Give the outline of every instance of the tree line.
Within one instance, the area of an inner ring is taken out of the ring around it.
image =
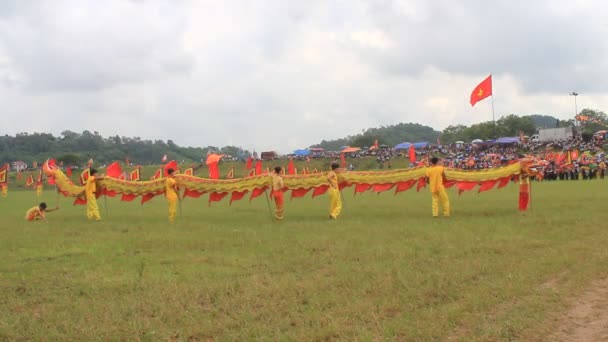
[[[312,146],[334,151],[343,146],[371,147],[377,138],[379,144],[385,144],[392,147],[402,142],[423,142],[436,143],[438,139],[441,144],[449,144],[458,141],[470,142],[475,139],[487,140],[502,137],[513,137],[522,134],[529,136],[533,135],[540,129],[574,126],[578,122],[574,119],[560,120],[550,115],[534,115],[520,116],[512,114],[501,117],[496,121],[487,121],[470,125],[450,125],[442,131],[436,131],[431,127],[413,123],[404,123],[367,129],[361,133],[334,140],[324,140],[320,143]],[[588,137],[597,131],[608,128],[608,119],[604,112],[596,110],[584,109],[578,114],[588,119],[581,123],[584,135]]]
[[[20,160],[30,164],[34,162],[40,162],[52,157],[68,165],[83,165],[90,159],[94,159],[96,164],[105,164],[116,160],[129,161],[135,164],[158,164],[166,153],[168,160],[174,160],[190,162],[200,162],[210,151],[229,155],[236,158],[242,158],[249,155],[249,152],[238,147],[233,146],[219,147],[214,146],[200,147],[180,147],[171,140],[145,140],[138,137],[121,137],[117,135],[105,138],[98,133],[86,130],[81,133],[66,131],[57,136],[47,133],[20,133],[13,136],[0,136],[0,163],[10,162]]]

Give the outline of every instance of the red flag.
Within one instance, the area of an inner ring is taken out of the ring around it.
[[[8,169],[7,165],[5,165],[0,168],[0,184],[6,184],[8,181]]]
[[[253,165],[253,161],[252,157],[249,157],[247,160],[246,165],[246,169],[249,170],[251,169]]]
[[[296,188],[298,189],[293,189],[291,193],[291,198],[298,198],[303,197],[312,189],[308,188]]]
[[[319,187],[314,189],[312,196],[313,198],[317,196],[322,195],[326,193],[329,187],[328,185],[323,185]]]
[[[409,157],[410,163],[414,164],[416,161],[416,156],[415,149],[413,144],[410,144],[409,151]]]
[[[176,173],[178,170],[178,166],[176,161],[174,160],[172,160],[164,166],[164,173],[163,171],[164,177],[168,176],[168,171],[169,169],[173,169]]]
[[[470,103],[473,107],[477,102],[482,100],[492,95],[492,75],[489,75],[486,79],[481,82],[473,91],[470,97]]]
[[[132,172],[131,170],[130,176],[130,180],[133,181],[139,181],[141,176],[140,172],[140,168],[138,165]]]
[[[209,206],[211,202],[218,202],[222,200],[228,193],[229,192],[213,192],[209,194]]]
[[[90,176],[90,168],[86,168],[80,175],[80,181],[81,185],[85,185],[86,183],[86,182]]]
[[[227,173],[225,178],[228,179],[233,179],[234,177],[234,167],[232,167],[228,173]]]
[[[293,159],[290,159],[288,165],[288,174],[290,175],[294,175],[296,174],[295,169],[295,167]]]
[[[265,193],[267,187],[263,187],[263,188],[254,189],[251,194],[250,199],[250,201],[259,196]]]
[[[220,178],[219,171],[218,163],[216,162],[211,163],[207,164],[209,173],[209,178],[212,179],[218,179]]]
[[[152,177],[151,179],[154,180],[158,179],[162,179],[163,177],[162,169],[159,168]],[[143,201],[142,204],[144,203]]]
[[[340,155],[341,165],[342,168],[346,168],[347,165],[345,157],[345,153],[341,153]]]
[[[232,192],[230,200],[230,204],[235,201],[240,200],[247,194],[248,190],[243,190],[245,191],[238,191]]]
[[[114,162],[109,165],[108,166],[106,170],[106,175],[112,178],[120,178],[122,171],[122,170],[120,165],[118,161]]]
[[[256,175],[258,175],[262,174],[262,162],[261,160],[257,160],[255,166],[255,171]]]
[[[71,167],[67,167],[66,171],[66,175],[69,177],[73,176],[72,175],[72,169]]]
[[[34,183],[33,175],[30,174],[27,178],[26,181],[26,187],[29,187],[33,185]]]

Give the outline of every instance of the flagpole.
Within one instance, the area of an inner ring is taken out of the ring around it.
[[[498,138],[496,134],[496,126],[495,115],[494,106],[493,95],[491,95],[491,101],[492,111],[493,127],[494,139]]]

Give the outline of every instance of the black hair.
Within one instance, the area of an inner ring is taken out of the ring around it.
[[[39,208],[42,210],[45,210],[47,208],[47,204],[44,202],[43,202],[39,204]]]
[[[337,162],[333,162],[331,165],[331,170],[334,170],[339,168],[339,164]]]
[[[90,172],[89,170],[90,175],[95,175],[98,171],[96,169],[92,168],[90,168]]]
[[[172,175],[174,173],[174,169],[170,168],[167,170],[167,174],[170,175]]]
[[[432,157],[431,160],[431,164],[436,165],[438,163],[439,159],[436,157]]]
[[[277,174],[281,172],[282,168],[281,166],[276,166],[275,165],[274,170]]]

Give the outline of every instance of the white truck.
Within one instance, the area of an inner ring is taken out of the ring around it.
[[[558,128],[540,129],[538,135],[533,136],[532,140],[540,142],[559,141],[568,140],[572,139],[574,135],[573,127],[561,127],[563,128]]]

